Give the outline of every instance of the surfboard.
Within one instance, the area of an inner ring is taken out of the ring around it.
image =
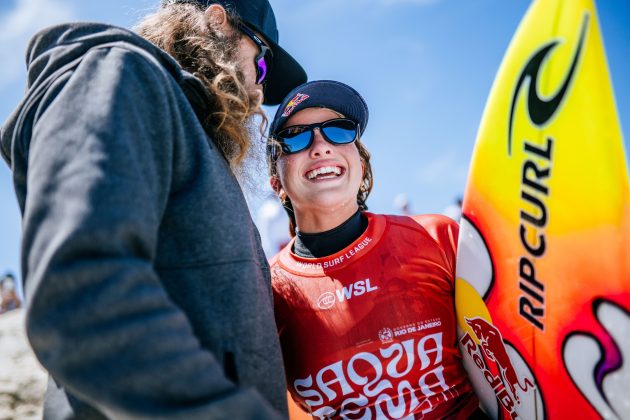
[[[595,6],[593,0],[535,0],[527,11],[507,51],[490,92],[476,140],[464,196],[457,265],[456,295],[459,341],[465,365],[485,411],[493,418],[554,419],[575,418],[630,418],[630,189],[621,132]]]

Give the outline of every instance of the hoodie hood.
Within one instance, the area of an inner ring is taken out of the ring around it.
[[[92,48],[109,45],[144,51],[158,61],[174,78],[181,86],[198,116],[206,115],[208,92],[201,82],[189,73],[183,70],[171,56],[130,30],[105,24],[91,23],[70,23],[51,27],[41,31],[32,38],[27,49],[26,57],[27,71],[27,84],[25,97],[5,123],[0,134],[0,152],[7,163],[14,169],[16,153],[27,151],[27,145],[21,144],[25,134],[29,134],[32,124],[37,117],[37,109],[49,87],[63,74],[77,65],[85,54]]]

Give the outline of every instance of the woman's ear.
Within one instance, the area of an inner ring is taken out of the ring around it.
[[[224,7],[219,4],[215,3],[212,4],[206,9],[205,14],[206,19],[210,26],[217,29],[222,33],[228,36],[232,30],[233,30],[228,18],[227,13]]]
[[[269,181],[272,189],[275,191],[278,196],[280,200],[284,203],[287,199],[287,195],[282,186],[280,180],[277,176],[271,176]]]
[[[271,176],[269,180],[270,185],[274,192],[275,192],[278,194],[282,186],[281,186],[279,178],[276,176]]]

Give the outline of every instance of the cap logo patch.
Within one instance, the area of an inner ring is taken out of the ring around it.
[[[310,97],[306,94],[297,93],[295,97],[288,102],[282,115],[282,117],[286,117],[290,116],[293,111],[297,105],[298,105]]]

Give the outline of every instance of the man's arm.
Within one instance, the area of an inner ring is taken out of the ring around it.
[[[184,313],[170,300],[153,269],[159,224],[167,202],[171,183],[173,112],[176,102],[176,89],[165,74],[138,54],[118,48],[91,50],[77,68],[58,79],[40,105],[29,150],[28,192],[24,215],[23,256],[28,306],[27,332],[35,353],[57,381],[69,390],[113,418],[230,418],[271,417],[277,415],[256,391],[239,388],[225,377],[222,367],[211,353],[201,348]]]

